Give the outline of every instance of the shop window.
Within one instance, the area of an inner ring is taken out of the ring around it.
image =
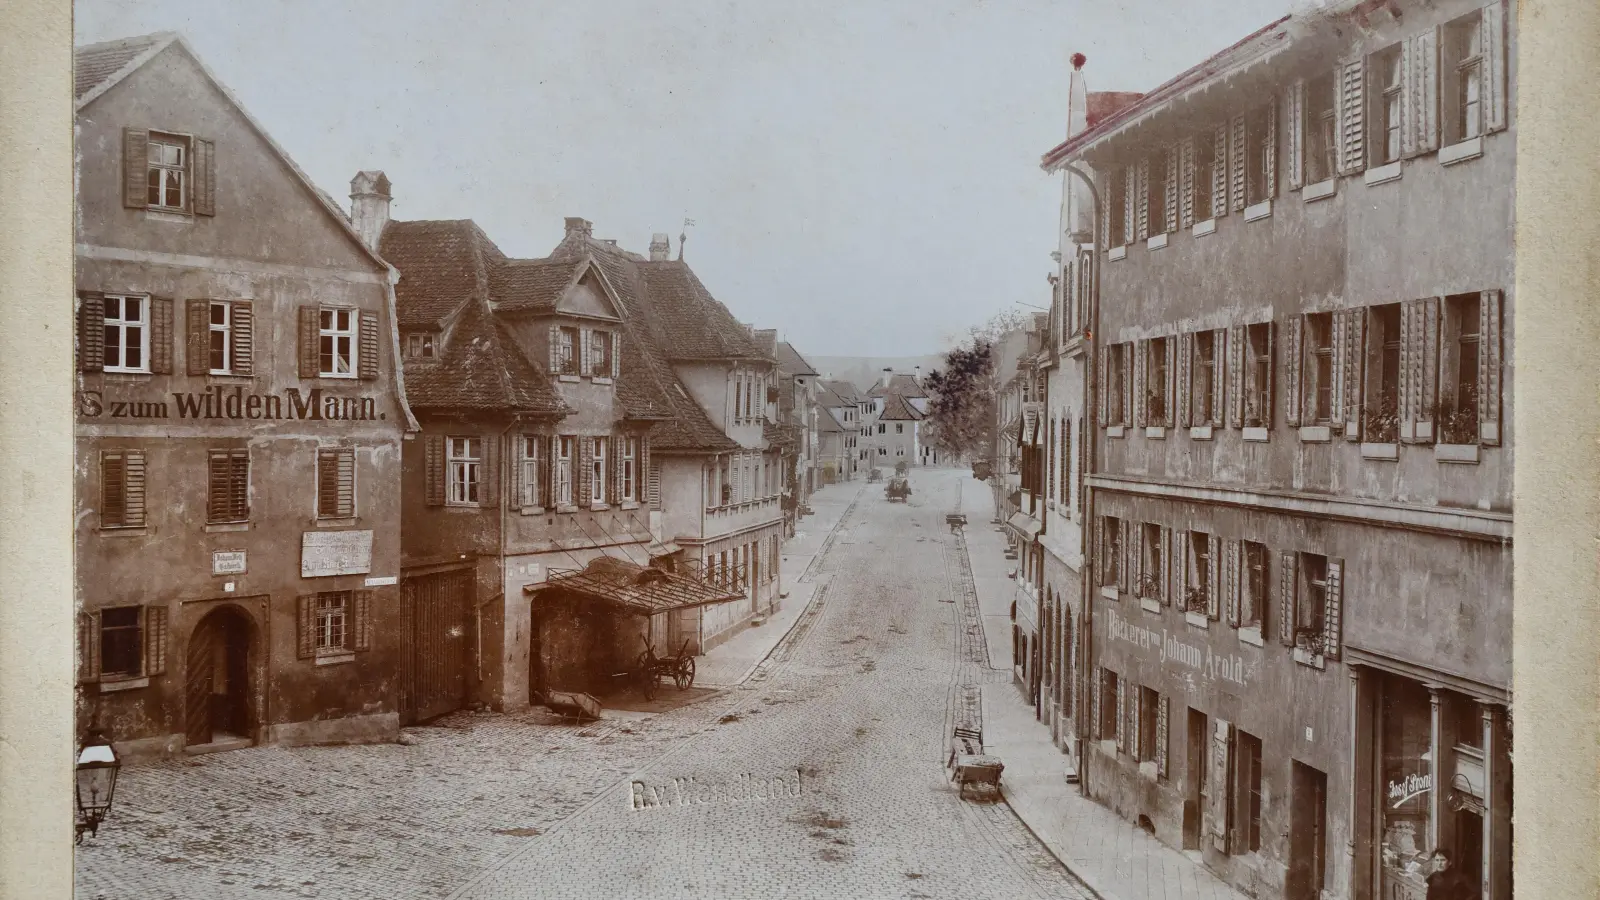
[[[1372,81],[1371,100],[1372,144],[1375,166],[1399,160],[1402,150],[1403,102],[1402,53],[1403,45],[1397,44],[1371,56],[1369,62]]]
[[[1317,424],[1326,424],[1331,421],[1333,394],[1333,358],[1332,313],[1320,313],[1305,315],[1306,352],[1305,361],[1307,380],[1304,397],[1310,414],[1308,418]]]
[[[1480,294],[1473,293],[1446,297],[1444,311],[1440,390],[1440,442],[1448,444],[1476,444],[1479,435],[1478,392],[1480,354]]]
[[[1382,897],[1424,896],[1432,846],[1428,846],[1432,785],[1432,713],[1430,693],[1421,684],[1399,677],[1386,677],[1381,682],[1380,731],[1382,770],[1382,814],[1381,859],[1383,886]]]
[[[1395,443],[1398,439],[1398,409],[1401,365],[1401,303],[1372,306],[1367,315],[1366,401],[1364,409],[1364,440],[1374,443]]]
[[[1335,106],[1335,78],[1332,72],[1308,82],[1305,97],[1305,180],[1307,184],[1314,184],[1334,177],[1338,173],[1337,158],[1338,149]]]
[[[1235,819],[1238,824],[1238,852],[1258,852],[1261,846],[1262,804],[1262,744],[1259,738],[1243,731],[1236,731],[1236,761],[1237,784],[1235,792],[1241,806]]]

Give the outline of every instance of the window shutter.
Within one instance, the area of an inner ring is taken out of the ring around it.
[[[1335,347],[1335,353],[1343,356],[1343,396],[1345,435],[1348,440],[1357,441],[1361,439],[1362,400],[1365,364],[1365,331],[1368,312],[1367,308],[1357,308],[1345,312],[1344,342],[1342,347]]]
[[[660,463],[652,460],[650,454],[650,443],[648,438],[642,438],[640,446],[641,460],[640,465],[641,471],[646,472],[648,480],[646,487],[646,499],[651,509],[661,509],[660,488],[661,478]]]
[[[1411,118],[1408,131],[1415,134],[1413,151],[1418,154],[1433,152],[1440,146],[1439,45],[1439,28],[1435,26],[1413,37],[1407,47],[1410,59],[1406,70],[1411,80],[1405,87],[1412,96],[1407,108]]]
[[[1128,166],[1123,168],[1124,188],[1124,228],[1120,240],[1121,244],[1130,244],[1134,242],[1137,229],[1138,211],[1141,205],[1138,199],[1139,182],[1137,166]]]
[[[554,452],[552,438],[540,435],[533,437],[537,453],[541,454],[535,465],[535,494],[533,500],[533,505],[548,509],[554,507],[551,484],[553,469],[552,457]]]
[[[1243,428],[1245,355],[1248,343],[1246,325],[1229,326],[1228,357],[1228,376],[1230,387],[1228,394],[1228,422],[1232,428]]]
[[[1263,162],[1264,170],[1265,198],[1275,198],[1277,194],[1279,132],[1278,127],[1278,104],[1275,99],[1267,104],[1265,113],[1266,119],[1264,131],[1265,144]]]
[[[1138,683],[1128,682],[1125,691],[1125,703],[1128,716],[1127,731],[1127,741],[1131,756],[1137,761],[1142,761],[1147,758],[1152,748],[1144,746],[1142,727],[1142,691]]]
[[[498,506],[500,501],[500,448],[502,436],[492,433],[482,435],[482,453],[479,470],[479,507],[492,508]]]
[[[1365,57],[1357,57],[1341,64],[1335,74],[1338,109],[1340,150],[1339,155],[1341,176],[1361,172],[1365,166]]]
[[[138,450],[130,450],[123,453],[124,466],[123,485],[124,516],[122,524],[132,527],[143,527],[146,523],[146,472],[144,451]]]
[[[591,370],[593,364],[591,346],[593,331],[585,328],[578,329],[579,358],[578,375],[583,376],[594,374]]]
[[[127,524],[127,468],[125,454],[118,452],[101,454],[101,519],[102,527],[119,527]]]
[[[544,464],[541,468],[541,476],[543,480],[543,492],[544,504],[546,508],[554,509],[560,506],[557,494],[557,467],[559,463],[558,456],[560,448],[560,436],[551,436],[546,444],[547,452]]]
[[[1157,708],[1155,757],[1158,778],[1168,778],[1169,768],[1169,697],[1163,694],[1159,699]]]
[[[1222,427],[1226,423],[1225,415],[1227,392],[1229,335],[1229,329],[1223,328],[1213,330],[1213,369],[1211,383],[1212,396],[1211,411],[1211,422]]]
[[[583,436],[576,439],[579,446],[578,459],[574,461],[579,470],[576,476],[576,502],[581,507],[588,507],[592,502],[592,480],[593,444],[592,437]]]
[[[1179,167],[1183,145],[1174,144],[1167,147],[1166,168],[1164,175],[1164,221],[1161,225],[1164,232],[1169,233],[1176,231],[1178,227],[1180,199],[1179,188]]]
[[[1046,423],[1047,441],[1045,449],[1044,465],[1046,472],[1045,497],[1050,498],[1055,496],[1055,489],[1057,472],[1051,461],[1056,458],[1057,440],[1057,420],[1052,417]]]
[[[94,681],[100,677],[100,618],[97,612],[79,612],[78,620],[79,681]]]
[[[297,654],[300,659],[310,658],[315,655],[315,594],[305,594],[297,596]]]
[[[1111,245],[1109,206],[1105,212],[1096,216],[1099,232],[1098,236],[1099,242],[1099,247],[1109,249]],[[1108,198],[1112,179],[1119,176],[1114,173],[1102,182],[1101,189]]]
[[[1305,316],[1297,314],[1290,319],[1285,356],[1285,396],[1286,424],[1292,427],[1299,427],[1301,420],[1302,392],[1301,378]]]
[[[549,346],[547,371],[552,374],[560,374],[560,327],[552,323],[549,327]]]
[[[78,316],[77,357],[79,372],[101,372],[104,367],[104,294],[99,292],[81,292],[79,296]]]
[[[1295,552],[1283,552],[1280,556],[1280,591],[1278,617],[1278,630],[1280,642],[1287,646],[1294,646],[1295,642],[1294,633],[1296,620],[1296,608],[1298,583],[1297,576],[1298,558]]]
[[[1277,356],[1275,347],[1277,335],[1276,322],[1265,322],[1267,331],[1266,352],[1267,357],[1265,369],[1266,373],[1265,400],[1262,405],[1263,426],[1269,429],[1273,427],[1273,421],[1272,412],[1274,407],[1275,391],[1275,368]]]
[[[1399,46],[1398,57],[1400,68],[1400,89],[1399,93],[1400,115],[1401,158],[1411,158],[1419,152],[1418,104],[1421,73],[1416,56],[1415,38],[1402,41]],[[1373,139],[1374,145],[1380,144],[1381,140],[1375,132]],[[1375,119],[1373,125],[1375,130],[1384,127]]]
[[[1232,118],[1230,126],[1228,164],[1229,196],[1229,206],[1236,212],[1242,212],[1247,204],[1246,192],[1247,178],[1247,118],[1243,115]]]
[[[201,216],[215,216],[215,153],[214,142],[202,139],[194,139],[191,157],[192,173],[190,194],[193,214]]]
[[[354,590],[354,608],[353,649],[357,651],[366,651],[371,649],[372,641],[372,610],[375,591],[368,589]]]
[[[1109,397],[1110,390],[1109,373],[1109,367],[1110,347],[1097,349],[1100,391],[1099,392],[1099,425],[1104,427],[1110,424],[1109,417],[1110,402]]]
[[[615,503],[620,503],[623,497],[624,449],[629,436],[625,433],[619,432],[612,435],[612,454],[610,459],[611,471],[609,497],[608,502]]]
[[[445,501],[444,436],[439,434],[424,434],[423,439],[425,458],[425,504],[429,506],[442,506]]]
[[[1479,354],[1479,367],[1477,379],[1479,432],[1480,443],[1485,446],[1499,446],[1501,438],[1502,344],[1502,295],[1500,290],[1488,290],[1480,293]]]
[[[1136,190],[1136,240],[1142,242],[1149,238],[1151,228],[1149,203],[1150,169],[1150,161],[1148,157],[1140,160],[1137,167]]]
[[[209,349],[210,301],[205,299],[189,299],[186,305],[186,373],[192,376],[202,376],[208,374],[210,370]]]
[[[1126,720],[1125,681],[1119,678],[1115,685],[1116,721],[1114,730],[1117,751],[1120,753],[1125,751],[1126,747],[1125,722]]]
[[[609,355],[611,366],[611,377],[614,379],[620,377],[620,352],[622,345],[620,333],[612,332],[608,334],[610,349]]]
[[[164,674],[166,670],[169,637],[168,628],[168,609],[164,606],[148,605],[143,608],[143,619],[144,661],[143,676],[152,676]]]
[[[1229,207],[1229,171],[1229,136],[1231,129],[1225,124],[1216,127],[1212,133],[1213,149],[1213,161],[1210,176],[1210,188],[1212,192],[1212,217],[1220,217],[1227,215]]]
[[[1183,139],[1180,144],[1181,186],[1180,217],[1179,228],[1188,229],[1195,225],[1196,177],[1196,138],[1192,135]]]
[[[1323,656],[1330,660],[1336,660],[1340,658],[1342,631],[1342,580],[1343,560],[1330,558],[1327,562],[1326,575],[1326,592],[1323,616]]]
[[[1299,189],[1305,184],[1305,106],[1306,84],[1305,79],[1295,79],[1284,96],[1285,145],[1289,156],[1288,187],[1291,191]]]
[[[1100,666],[1092,669],[1090,693],[1091,719],[1089,729],[1091,739],[1103,739],[1101,708],[1102,679]]]
[[[1171,399],[1177,408],[1177,427],[1190,427],[1191,421],[1192,362],[1194,353],[1195,341],[1193,333],[1183,332],[1177,336],[1179,347],[1177,355],[1179,369],[1177,377],[1177,385],[1176,396]]]
[[[1508,123],[1506,78],[1507,64],[1505,29],[1505,12],[1503,0],[1494,0],[1482,9],[1482,27],[1480,31],[1482,48],[1482,92],[1485,132],[1495,132],[1505,129]]]
[[[1164,605],[1172,605],[1175,601],[1181,608],[1186,606],[1186,595],[1189,588],[1190,541],[1189,532],[1176,529],[1163,529],[1165,539],[1162,546],[1165,589],[1163,600]]]
[[[1146,426],[1146,399],[1147,393],[1146,380],[1148,340],[1140,340],[1130,345],[1134,350],[1134,412],[1134,427],[1141,428]]]
[[[1330,417],[1331,433],[1341,429],[1345,420],[1345,368],[1347,364],[1345,349],[1348,317],[1356,310],[1336,310],[1330,314]]]
[[[1227,563],[1223,556],[1222,541],[1218,534],[1213,533],[1208,536],[1209,562],[1207,592],[1207,617],[1214,621],[1220,619],[1223,593],[1223,585],[1222,572]]]
[[[1125,518],[1122,523],[1123,532],[1122,543],[1123,562],[1119,587],[1123,592],[1133,593],[1137,590],[1139,566],[1143,557],[1143,529]]]
[[[1123,358],[1119,367],[1119,373],[1122,390],[1122,410],[1117,424],[1127,424],[1131,422],[1134,411],[1135,382],[1133,370],[1137,364],[1137,360],[1129,361],[1129,354],[1136,355],[1137,344],[1133,342],[1123,343]]]
[[[1433,442],[1435,438],[1435,411],[1438,399],[1439,323],[1440,297],[1431,297],[1416,301],[1421,321],[1417,332],[1421,342],[1420,389],[1417,413],[1416,439],[1420,442]]]
[[[298,373],[300,378],[316,378],[320,373],[319,350],[320,325],[319,321],[320,309],[315,305],[301,305],[299,309],[299,336]]]
[[[1226,577],[1223,589],[1226,601],[1227,623],[1237,629],[1241,624],[1242,584],[1246,576],[1243,570],[1242,544],[1240,540],[1226,540]]]
[[[379,365],[379,318],[377,313],[372,311],[361,311],[359,317],[359,346],[358,371],[360,380],[374,380],[378,377]]]
[[[528,458],[525,435],[513,434],[506,439],[510,441],[509,466],[506,477],[507,483],[507,506],[513,508],[521,508],[524,504],[524,483],[523,464]],[[530,505],[537,505],[537,497],[535,503]]]
[[[1233,725],[1225,720],[1215,719],[1211,747],[1207,802],[1209,831],[1216,849],[1224,853],[1228,853],[1231,805],[1228,801],[1231,793],[1230,775],[1232,771]]]
[[[172,298],[152,297],[150,301],[150,370],[152,374],[172,374],[172,369],[174,316]]]
[[[123,202],[125,207],[142,209],[147,207],[148,187],[148,132],[141,129],[123,128],[123,183],[124,191]]]
[[[1177,391],[1178,381],[1178,360],[1176,335],[1168,337],[1165,343],[1166,359],[1167,401],[1164,405],[1164,415],[1163,420],[1160,424],[1168,428],[1173,427],[1175,422],[1174,407],[1174,395]]]

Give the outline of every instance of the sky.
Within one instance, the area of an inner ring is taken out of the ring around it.
[[[653,233],[689,234],[684,256],[715,296],[743,321],[775,329],[805,354],[883,356],[935,353],[1002,308],[1047,307],[1061,183],[1038,168],[1041,155],[1064,138],[1070,54],[1083,52],[1088,89],[1146,91],[1285,13],[1290,0],[1122,0],[810,0],[792,3],[717,0],[468,2],[248,0],[77,0],[74,25],[78,44],[166,30],[177,31],[313,181],[348,207],[349,180],[358,169],[382,169],[392,181],[395,219],[474,219],[510,257],[542,257],[560,240],[566,215],[593,220],[594,234],[644,254]]]

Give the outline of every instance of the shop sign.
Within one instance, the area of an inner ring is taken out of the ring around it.
[[[366,573],[370,571],[373,531],[369,530],[353,531],[316,531],[303,533],[301,576],[307,578]]]
[[[280,394],[247,393],[242,386],[213,386],[202,392],[171,392],[171,401],[108,398],[99,390],[80,391],[77,396],[78,414],[84,418],[130,420],[170,419],[219,421],[226,420],[364,421],[386,420],[386,414],[377,411],[377,397],[336,395],[314,387],[304,394],[297,388],[289,388]]]
[[[1432,778],[1431,773],[1414,773],[1395,780],[1389,781],[1387,785],[1387,795],[1392,808],[1398,808],[1404,804],[1432,790]]]
[[[1188,643],[1166,629],[1153,629],[1125,620],[1113,609],[1107,611],[1107,629],[1110,640],[1125,642],[1145,651],[1155,650],[1163,666],[1180,667],[1196,671],[1203,677],[1223,681],[1242,688],[1247,684],[1244,658],[1237,654],[1216,654],[1207,646]]]
[[[224,550],[212,552],[212,575],[246,574],[246,550]]]

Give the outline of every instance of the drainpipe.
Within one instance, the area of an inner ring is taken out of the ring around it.
[[[505,488],[509,485],[505,437],[519,425],[519,417],[514,414],[506,427],[498,437],[499,446],[495,454],[497,466],[495,485],[501,496],[496,499],[499,512],[498,556],[499,578],[503,606],[508,606],[511,602],[506,593],[508,572],[506,559],[508,550],[507,531],[507,509],[511,501]],[[483,651],[483,608],[493,601],[493,595],[487,600],[478,603],[475,609],[477,674],[477,689],[480,694],[484,693]],[[502,692],[500,705],[502,712],[505,707],[505,697]],[[502,676],[502,690],[505,680]]]

